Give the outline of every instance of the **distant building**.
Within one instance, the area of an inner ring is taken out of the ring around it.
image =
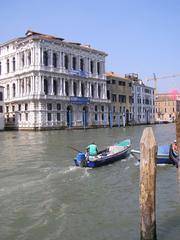
[[[160,93],[162,94],[157,94],[155,100],[155,117],[156,121],[162,120],[163,121],[174,121],[176,118],[176,112],[178,108],[179,110],[179,100],[178,95],[175,95],[167,93]]]
[[[176,107],[177,112],[180,112],[180,95],[177,99],[177,109]]]
[[[138,74],[137,74],[131,73],[133,74],[127,74],[124,76],[132,81],[132,106],[132,122],[135,124],[149,124],[154,123],[155,119],[155,115],[154,96],[154,88],[146,86],[138,77]]]
[[[100,126],[104,124],[104,116],[107,112],[110,101],[107,98],[107,88],[105,72],[105,59],[107,54],[102,51],[93,49],[88,45],[83,45],[79,43],[66,41],[62,38],[52,36],[31,31],[27,31],[25,36],[4,43],[0,45],[0,84],[5,87],[5,110],[6,126],[17,129],[57,129],[69,127],[85,127],[97,125]]]
[[[126,78],[119,75],[113,72],[108,72],[107,74],[106,72],[107,82],[107,98],[112,101],[111,102],[110,113],[112,114],[113,120],[113,125],[117,125],[118,124],[123,125],[123,121],[125,121],[125,125],[130,123],[132,114],[131,113],[132,107],[131,109],[132,103],[132,83],[131,79]]]
[[[3,130],[4,128],[4,87],[0,86],[0,130]]]

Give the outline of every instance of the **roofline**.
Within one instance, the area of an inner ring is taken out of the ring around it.
[[[25,37],[21,37],[10,40],[4,43],[1,43],[0,46],[1,47],[14,42],[17,41],[21,42],[31,39],[36,39],[43,40],[51,42],[56,42],[58,45],[58,43],[67,44],[65,45],[75,47],[79,49],[83,49],[87,51],[93,51],[103,55],[108,56],[108,54],[103,51],[99,50],[89,47],[89,45],[80,45],[82,44],[78,42],[74,42],[70,41],[70,42],[64,40],[64,38],[61,38],[46,34],[40,33],[29,30],[24,34],[26,35]]]

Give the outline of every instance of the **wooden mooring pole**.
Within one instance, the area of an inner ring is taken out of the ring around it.
[[[180,112],[177,112],[176,117],[176,139],[178,146],[178,150],[179,160],[180,158]],[[178,162],[179,167],[178,165],[178,174],[179,186],[180,184],[180,159]]]
[[[150,127],[149,127],[144,129],[143,134],[141,138],[140,145],[140,213],[141,217],[140,222],[140,239],[143,240],[157,240],[156,231],[156,154],[157,148],[155,139],[152,128]]]

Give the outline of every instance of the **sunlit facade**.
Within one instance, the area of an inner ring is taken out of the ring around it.
[[[27,31],[25,36],[10,41],[0,45],[0,83],[5,89],[5,111],[6,127],[21,129],[56,129],[70,127],[84,127],[99,126],[103,125],[104,116],[108,111],[108,107],[110,102],[107,98],[107,90],[105,70],[105,59],[107,54],[101,51],[93,49],[88,45],[84,45],[74,42],[68,42],[61,38],[43,34],[31,31]]]
[[[131,79],[132,81],[132,124],[151,124],[155,122],[155,115],[154,96],[154,90],[152,87],[146,86],[143,82],[143,81],[138,78],[138,74],[133,74],[126,74],[125,77]]]
[[[4,87],[0,86],[0,130],[4,130]]]
[[[179,107],[179,102],[178,100],[180,96],[169,93],[160,93],[162,94],[157,94],[155,99],[155,103],[156,113],[155,115],[156,121],[167,121],[171,122],[175,120],[176,118],[176,112],[178,111]]]

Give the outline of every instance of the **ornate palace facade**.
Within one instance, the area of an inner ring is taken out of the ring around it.
[[[78,43],[65,41],[64,39],[31,31],[27,31],[25,37],[21,37],[10,41],[0,45],[0,84],[4,86],[5,104],[5,111],[6,127],[18,129],[56,129],[68,127],[85,127],[97,125],[103,125],[108,113],[108,107],[110,102],[107,98],[107,90],[105,70],[105,63],[106,53],[93,49],[89,45],[85,46]]]

